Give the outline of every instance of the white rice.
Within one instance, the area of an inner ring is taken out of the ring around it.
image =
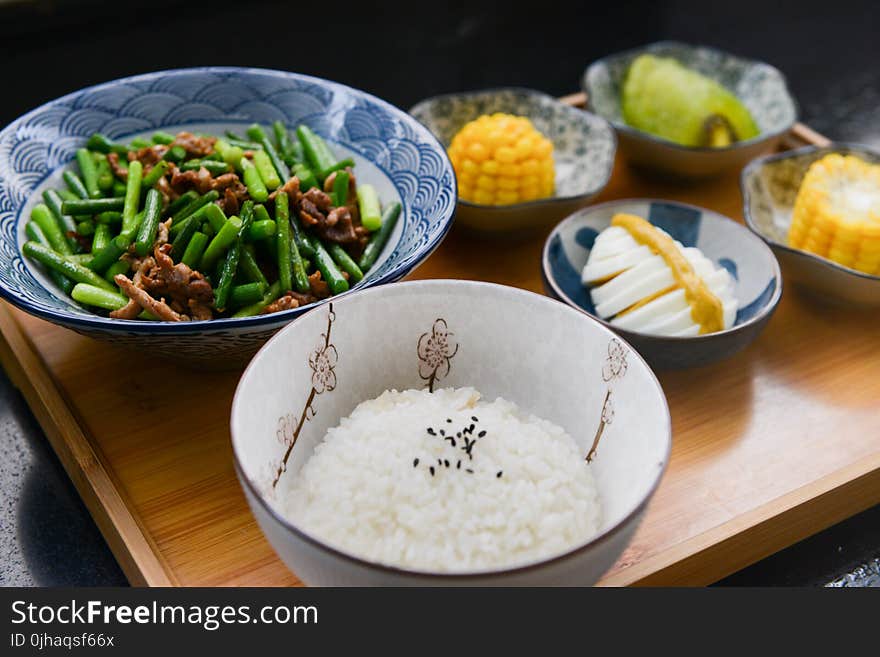
[[[558,555],[586,541],[599,530],[600,504],[590,469],[576,443],[563,429],[546,420],[524,414],[515,404],[500,398],[489,404],[472,387],[462,389],[387,391],[374,400],[364,402],[330,431],[298,474],[292,478],[286,500],[288,517],[307,533],[335,547],[371,561],[422,571],[459,572],[514,566]],[[469,458],[463,447],[471,434],[476,441]],[[456,446],[439,434],[441,429],[456,441]],[[474,425],[473,433],[456,434]]]

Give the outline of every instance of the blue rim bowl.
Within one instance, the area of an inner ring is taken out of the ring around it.
[[[748,346],[765,327],[782,296],[782,277],[779,265],[773,253],[764,242],[741,224],[708,209],[674,201],[654,199],[622,199],[591,206],[575,213],[559,224],[548,236],[542,255],[542,276],[545,289],[549,295],[589,315],[623,337],[656,369],[681,369],[702,366],[727,358]],[[589,291],[581,282],[581,274],[596,236],[610,225],[612,217],[619,212],[635,214],[662,228],[682,244],[699,248],[717,266],[725,267],[733,278],[739,306],[734,324],[731,328],[714,333],[689,337],[661,336],[622,329],[596,315]]]
[[[40,267],[21,256],[25,222],[43,189],[60,186],[60,177],[90,134],[97,130],[117,140],[158,130],[190,129],[216,132],[257,122],[266,124],[279,119],[291,128],[304,122],[329,141],[339,155],[353,157],[360,179],[375,185],[384,204],[397,199],[404,206],[398,224],[377,264],[352,291],[395,281],[410,273],[435,250],[450,228],[458,197],[455,176],[445,150],[429,130],[405,112],[369,94],[331,81],[293,73],[255,68],[207,67],[163,71],[124,78],[77,91],[40,106],[14,121],[0,132],[0,296],[23,311],[94,338],[134,346],[191,363],[243,362],[278,329],[320,303],[264,316],[179,323],[116,320],[102,317],[77,304],[55,287]]]

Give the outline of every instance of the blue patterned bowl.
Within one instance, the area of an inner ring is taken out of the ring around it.
[[[789,131],[797,119],[797,106],[787,87],[785,78],[776,68],[764,63],[738,57],[716,49],[670,41],[664,41],[609,56],[592,63],[583,74],[582,88],[586,92],[590,109],[613,124],[619,136],[621,153],[634,164],[681,178],[704,178],[741,168],[757,155],[774,150],[783,136]],[[631,62],[639,56],[646,53],[672,58],[719,83],[737,95],[751,112],[760,130],[758,137],[723,148],[704,148],[683,146],[629,126],[622,120],[620,102],[621,88]]]
[[[113,320],[93,314],[56,289],[41,268],[21,257],[25,223],[43,188],[60,186],[61,173],[88,136],[99,130],[115,140],[161,129],[172,131],[181,128],[215,133],[254,122],[282,121],[291,127],[304,122],[331,142],[338,155],[354,158],[359,179],[373,183],[384,203],[399,199],[404,209],[383,255],[355,290],[394,281],[408,274],[438,246],[450,227],[457,195],[454,172],[443,148],[428,130],[404,112],[364,92],[317,78],[271,70],[235,68],[196,68],[160,72],[126,78],[81,90],[48,103],[19,118],[0,132],[0,295],[24,311],[96,339],[140,347],[192,363],[237,363],[246,360],[270,335],[313,306],[258,317],[179,323]]]
[[[736,353],[754,340],[769,320],[781,296],[783,279],[776,258],[764,242],[740,224],[713,211],[673,201],[644,199],[632,199],[608,202],[580,210],[559,224],[551,233],[545,243],[542,260],[542,272],[545,289],[548,294],[597,319],[629,341],[654,368],[661,369],[677,369],[706,365]],[[596,236],[609,226],[614,215],[621,212],[638,215],[660,227],[685,246],[697,247],[714,263],[727,269],[736,281],[735,291],[740,306],[734,324],[729,330],[691,337],[665,337],[620,329],[596,316],[589,289],[581,283],[581,274]]]
[[[594,114],[569,106],[546,94],[522,88],[504,88],[468,93],[442,95],[421,101],[410,110],[411,114],[429,128],[445,146],[449,145],[457,132],[467,123],[484,114],[499,112],[528,117],[539,131],[553,142],[556,176],[554,197],[504,206],[487,206],[459,199],[455,222],[483,233],[519,233],[532,229],[549,228],[574,210],[587,204],[603,190],[609,181],[615,158],[616,140],[613,129],[606,121]]]

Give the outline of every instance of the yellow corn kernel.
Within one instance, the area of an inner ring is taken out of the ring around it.
[[[869,164],[856,157],[837,154],[829,154],[812,163],[805,175],[795,201],[788,238],[790,245],[830,259],[843,265],[873,274],[880,263],[880,165]]]
[[[553,195],[555,173],[552,142],[538,132],[528,118],[499,113],[481,116],[465,125],[453,139],[449,151],[450,159],[458,177],[460,198],[482,204],[509,204]]]
[[[502,190],[497,193],[496,198],[498,204],[513,204],[519,202],[519,195],[514,191]]]

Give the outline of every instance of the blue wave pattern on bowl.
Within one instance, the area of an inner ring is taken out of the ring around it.
[[[777,282],[772,270],[764,266],[746,250],[737,249],[734,244],[725,245],[725,239],[718,239],[712,236],[701,239],[701,230],[704,214],[699,208],[658,202],[642,203],[635,201],[630,212],[644,217],[653,224],[664,230],[685,246],[700,248],[706,256],[732,273],[736,280],[737,294],[740,304],[734,324],[736,326],[751,320],[764,309],[776,292]],[[581,225],[572,227],[573,235],[565,237],[561,231],[552,236],[548,251],[549,266],[553,277],[560,288],[571,300],[590,314],[595,316],[596,312],[589,290],[581,281],[581,273],[597,236],[610,222],[610,216],[601,225]],[[615,212],[628,211],[616,207]],[[748,279],[740,281],[740,273]]]
[[[398,109],[363,92],[317,78],[264,69],[202,68],[167,71],[127,78],[81,90],[41,106],[0,131],[0,294],[26,311],[90,335],[125,343],[142,342],[145,334],[164,333],[191,334],[193,341],[176,341],[171,353],[187,350],[210,351],[201,340],[210,334],[212,348],[220,344],[225,351],[253,349],[303,309],[255,318],[179,323],[125,322],[103,318],[54,295],[34,275],[20,253],[19,216],[35,189],[55,170],[73,160],[75,151],[91,133],[99,130],[113,139],[170,126],[216,122],[268,122],[280,120],[290,127],[303,123],[376,165],[390,178],[404,205],[401,236],[392,253],[369,274],[367,284],[377,284],[402,278],[436,247],[449,228],[456,201],[455,176],[441,146],[429,132]]]

